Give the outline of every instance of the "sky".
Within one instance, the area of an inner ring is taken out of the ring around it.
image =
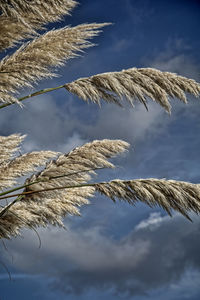
[[[65,217],[66,230],[52,227],[38,230],[41,240],[41,248],[36,234],[28,230],[22,231],[22,236],[5,242],[7,250],[0,243],[0,300],[20,299],[65,300],[84,300],[97,299],[118,300],[122,299],[145,300],[198,300],[200,292],[200,216],[191,215],[192,222],[175,212],[172,217],[167,216],[163,210],[157,207],[151,208],[139,202],[134,208],[123,202],[115,203],[101,196],[95,196],[89,205],[81,208],[82,217]],[[171,100],[172,112],[171,117],[158,105],[149,100],[149,112],[138,102],[133,109],[127,105],[122,108],[102,102],[101,108],[92,103],[88,105],[63,89],[27,100],[23,109],[13,105],[1,111],[0,124],[0,135],[8,135],[14,133],[28,134],[21,151],[29,151],[45,149],[67,152],[75,147],[96,139],[123,139],[131,144],[129,154],[120,156],[113,161],[117,166],[116,170],[100,171],[98,179],[164,178],[187,181],[194,183],[200,183],[199,163],[200,100],[189,96],[187,106],[176,99]],[[113,22],[111,26],[105,28],[98,38],[94,39],[96,46],[85,51],[81,57],[70,60],[65,66],[58,70],[60,77],[43,81],[33,90],[60,85],[82,77],[110,71],[118,71],[132,67],[152,67],[165,71],[173,72],[200,81],[200,39],[200,2],[193,0],[79,0],[80,5],[60,23],[49,25],[49,29],[70,24],[74,26],[82,23],[97,22]],[[13,280],[10,280],[4,266],[10,271]]]

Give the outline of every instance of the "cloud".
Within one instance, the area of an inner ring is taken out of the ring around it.
[[[151,63],[152,67],[154,67],[163,71],[167,71],[177,73],[180,75],[185,76],[189,78],[192,78],[198,81],[199,79],[199,67],[191,57],[184,54],[169,55],[168,51],[159,56]]]
[[[117,240],[108,235],[99,227],[83,229],[69,230],[66,232],[53,228],[49,234],[44,230],[40,230],[40,234],[42,241],[42,247],[39,251],[35,249],[32,235],[26,233],[24,242],[19,239],[13,244],[9,244],[14,255],[14,265],[23,271],[32,274],[40,274],[55,278],[50,285],[51,289],[58,289],[64,293],[81,294],[91,290],[108,291],[112,290],[118,295],[130,296],[137,295],[151,294],[152,290],[158,290],[164,287],[168,292],[174,289],[180,290],[180,285],[184,285],[184,276],[193,276],[193,272],[200,272],[200,262],[199,253],[200,249],[199,234],[200,223],[198,219],[194,217],[194,223],[190,224],[180,216],[176,215],[172,218],[155,214],[151,214],[148,218],[143,220],[127,235]]]
[[[148,219],[144,220],[141,221],[135,228],[136,231],[141,229],[150,228],[153,230],[160,226],[162,223],[164,219],[164,217],[162,217],[160,212],[154,212],[156,213],[151,213]],[[166,219],[169,217],[165,217]]]
[[[72,111],[68,109],[66,113],[62,106],[58,105],[51,95],[44,95],[34,99],[29,102],[24,103],[24,108],[22,109],[16,106],[8,107],[1,116],[0,122],[1,134],[6,135],[16,132],[26,134],[28,135],[23,144],[23,151],[28,151],[46,149],[66,152],[70,150],[74,147],[82,144],[86,141],[80,137],[78,130],[78,125],[80,124]],[[67,100],[64,105],[66,109],[67,104],[68,106]]]
[[[135,143],[139,141],[143,141],[149,136],[154,136],[159,133],[162,129],[161,116],[165,115],[161,108],[153,103],[150,103],[148,113],[142,104],[136,104],[136,108],[126,107],[124,109],[116,107],[113,105],[104,105],[101,109],[95,123],[93,125],[85,126],[85,128],[91,137],[98,136],[99,138],[104,137],[120,138],[126,140],[130,142]]]

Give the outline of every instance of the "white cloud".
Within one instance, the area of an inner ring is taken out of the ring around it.
[[[136,232],[137,230],[149,228],[151,230],[156,230],[164,221],[169,219],[169,217],[167,216],[162,217],[160,212],[154,212],[156,213],[151,213],[149,217],[145,220],[142,220],[138,225],[137,224],[135,228]]]

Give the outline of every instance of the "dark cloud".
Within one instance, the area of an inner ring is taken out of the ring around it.
[[[121,256],[116,260],[114,248],[111,250],[112,255],[107,257],[108,261],[99,258],[98,263],[102,268],[95,268],[93,262],[86,260],[89,267],[83,270],[78,269],[62,274],[61,278],[53,285],[58,287],[67,292],[77,293],[84,292],[91,288],[101,289],[106,289],[113,288],[118,294],[133,295],[144,294],[160,287],[168,286],[173,283],[177,283],[181,278],[188,268],[193,268],[200,271],[200,258],[199,254],[200,248],[200,244],[198,238],[200,231],[200,223],[198,222],[194,225],[190,226],[177,216],[174,220],[165,219],[159,224],[157,228],[147,227],[133,232],[127,237],[120,241],[118,246],[120,249]],[[91,264],[94,269],[90,271]],[[129,253],[125,250],[129,248]]]
[[[151,294],[152,290],[155,291],[165,287],[168,292],[175,286],[179,287],[179,283],[183,282],[187,272],[191,272],[191,276],[196,273],[195,279],[198,283],[197,277],[200,272],[200,243],[199,239],[200,227],[200,223],[198,218],[194,217],[194,223],[190,223],[180,216],[176,215],[172,218],[166,216],[162,217],[159,213],[152,213],[150,217],[142,221],[136,226],[132,232],[118,240],[109,237],[103,232],[101,228],[79,229],[72,231],[68,231],[64,234],[59,230],[53,229],[51,233],[47,235],[45,231],[40,231],[43,247],[38,251],[34,250],[34,244],[32,236],[26,234],[24,243],[19,240],[14,245],[12,251],[14,255],[15,266],[22,270],[32,274],[37,273],[56,278],[50,285],[51,289],[59,290],[68,294],[87,294],[87,292],[92,290],[107,291],[113,291],[116,295],[127,296]]]

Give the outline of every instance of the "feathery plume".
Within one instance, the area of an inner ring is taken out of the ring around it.
[[[73,0],[57,0],[35,1],[9,1],[9,5],[6,1],[0,1],[0,10],[2,11],[2,15],[0,15],[0,30],[1,34],[0,39],[0,50],[3,50],[14,45],[18,41],[36,35],[36,30],[40,29],[44,29],[42,25],[46,24],[49,22],[54,22],[58,21],[65,15],[69,15],[71,11],[77,4],[77,2]]]
[[[7,17],[2,15],[0,17],[0,33],[1,31],[0,38],[0,51],[6,50],[8,48],[13,47],[16,43],[17,42],[23,39],[31,38],[35,35],[37,34],[33,26],[28,26],[25,24],[11,17]]]
[[[119,180],[115,180],[108,182],[97,184],[95,184],[95,189],[102,194],[110,198],[115,202],[115,198],[126,201],[130,204],[134,205],[137,201],[141,201],[148,205],[152,207],[157,205],[161,207],[171,216],[171,208],[179,212],[184,216],[190,220],[191,220],[188,214],[190,211],[199,214],[200,212],[200,184],[194,184],[186,182],[172,180],[156,179],[138,179],[136,180],[131,180],[127,181]]]
[[[110,198],[114,201],[117,198],[121,200],[126,201],[133,206],[137,201],[141,201],[152,207],[157,205],[161,207],[171,216],[171,209],[174,209],[190,220],[191,220],[188,214],[190,211],[199,214],[200,212],[200,184],[195,184],[184,182],[171,180],[147,179],[137,179],[128,181],[120,180],[114,180],[109,182],[93,183],[75,187],[62,187],[63,190],[67,188],[67,193],[63,194],[61,198],[57,192],[55,199],[46,197],[47,192],[38,192],[38,199],[33,199],[31,195],[26,195],[27,198],[16,203],[0,217],[0,238],[9,238],[13,235],[19,234],[19,229],[23,227],[33,228],[39,226],[46,226],[49,224],[63,226],[61,218],[67,214],[79,215],[78,206],[89,203],[87,199],[88,198],[93,196],[95,191],[100,193]],[[40,198],[42,193],[44,197]]]
[[[45,227],[49,224],[54,225],[63,226],[61,219],[63,217],[67,214],[74,215],[80,215],[78,207],[84,204],[88,204],[89,203],[87,199],[93,196],[95,189],[92,187],[83,187],[80,189],[70,189],[66,196],[61,198],[52,198],[42,202],[38,201],[29,200],[28,202],[24,201],[18,202],[7,211],[5,215],[1,216],[0,221],[0,238],[10,238],[19,234],[19,230],[22,228],[35,228],[41,226]]]
[[[194,80],[183,77],[173,73],[163,72],[150,68],[131,68],[126,70],[122,70],[121,72],[111,72],[99,74],[90,77],[82,78],[70,83],[65,84],[65,88],[70,92],[76,95],[86,101],[90,100],[95,103],[99,104],[101,99],[103,99],[108,102],[113,102],[121,106],[121,100],[126,99],[133,105],[133,100],[138,100],[144,104],[147,109],[147,98],[150,98],[162,106],[170,114],[171,108],[168,97],[178,98],[186,103],[187,101],[185,94],[187,92],[197,97],[200,95],[200,84]]]
[[[18,202],[13,205],[0,219],[0,238],[9,238],[13,235],[17,235],[22,227],[26,227],[33,228],[39,226],[46,226],[49,224],[63,226],[61,218],[67,214],[79,215],[78,207],[89,203],[88,199],[94,195],[95,187],[91,186],[84,186],[80,188],[69,188],[67,192],[63,190],[56,190],[49,192],[44,192],[32,195],[27,195]],[[26,188],[25,191],[34,191],[38,189],[53,187],[59,187],[64,184],[69,186],[76,184],[82,184],[89,181],[94,171],[88,171],[89,168],[92,169],[111,167],[115,166],[106,160],[125,151],[128,147],[128,143],[118,140],[103,140],[101,141],[95,141],[86,144],[73,150],[67,154],[61,155],[55,160],[48,163],[43,171],[31,176],[26,182],[27,185],[32,182],[41,180],[42,181]],[[46,181],[45,180],[55,176],[63,175],[68,173],[72,175]]]
[[[123,141],[119,140],[109,140],[105,139],[100,141],[98,140],[92,142],[76,148],[67,154],[62,154],[55,160],[48,163],[44,170],[38,173],[33,175],[28,179],[26,180],[26,184],[40,180],[41,182],[30,186],[25,189],[25,191],[33,191],[41,189],[45,189],[57,187],[75,185],[79,184],[83,184],[87,182],[91,179],[91,174],[95,174],[94,171],[86,171],[89,169],[108,168],[112,168],[115,166],[110,162],[108,162],[108,159],[118,154],[123,152],[128,149],[129,144]],[[31,197],[38,199],[39,197],[43,198],[43,195],[32,195]],[[59,192],[55,190],[53,193],[57,195],[59,193],[64,194],[64,191],[59,191]],[[56,179],[47,181],[45,180],[56,176],[60,178]],[[69,174],[70,172],[71,176],[61,177],[58,176],[65,174]],[[45,193],[45,198],[47,198],[49,193]],[[49,195],[52,196],[52,192],[50,192]],[[26,200],[29,199],[27,195]]]
[[[27,86],[31,86],[31,84],[36,82],[43,78],[55,76],[55,74],[51,72],[51,68],[57,66],[62,66],[66,60],[77,56],[77,52],[78,52],[93,45],[88,40],[99,34],[101,28],[109,24],[107,23],[98,24],[94,23],[92,24],[83,24],[72,28],[70,27],[66,27],[59,29],[50,31],[30,42],[20,47],[15,53],[8,57],[5,57],[0,63],[0,85],[1,89],[0,92],[1,102],[7,101],[7,97],[12,97],[11,101],[18,101],[13,99],[13,94],[17,92],[21,88]]]
[[[9,2],[4,0],[0,0],[0,9],[4,15],[12,17],[23,17],[25,13],[26,14],[31,13],[35,15],[35,17],[39,16],[41,19],[45,19],[46,15],[44,15],[49,13],[49,14],[55,18],[57,18],[61,16],[69,13],[77,4],[77,2],[73,0],[48,0],[44,1],[38,0],[31,1],[17,0],[9,0]],[[53,20],[51,21],[56,21],[57,19]],[[54,16],[57,14],[59,16]]]
[[[19,146],[25,137],[25,135],[23,136],[19,134],[13,134],[7,137],[1,136],[0,137],[0,166],[3,167],[8,163],[14,153],[19,149],[18,145]]]
[[[17,183],[16,180],[18,178],[28,174],[28,173],[33,172],[38,168],[36,167],[42,166],[51,158],[52,158],[58,155],[58,153],[57,152],[49,151],[41,151],[37,152],[32,152],[21,155],[15,158],[8,163],[3,165],[4,166],[0,166],[0,189],[3,189],[12,186]]]

